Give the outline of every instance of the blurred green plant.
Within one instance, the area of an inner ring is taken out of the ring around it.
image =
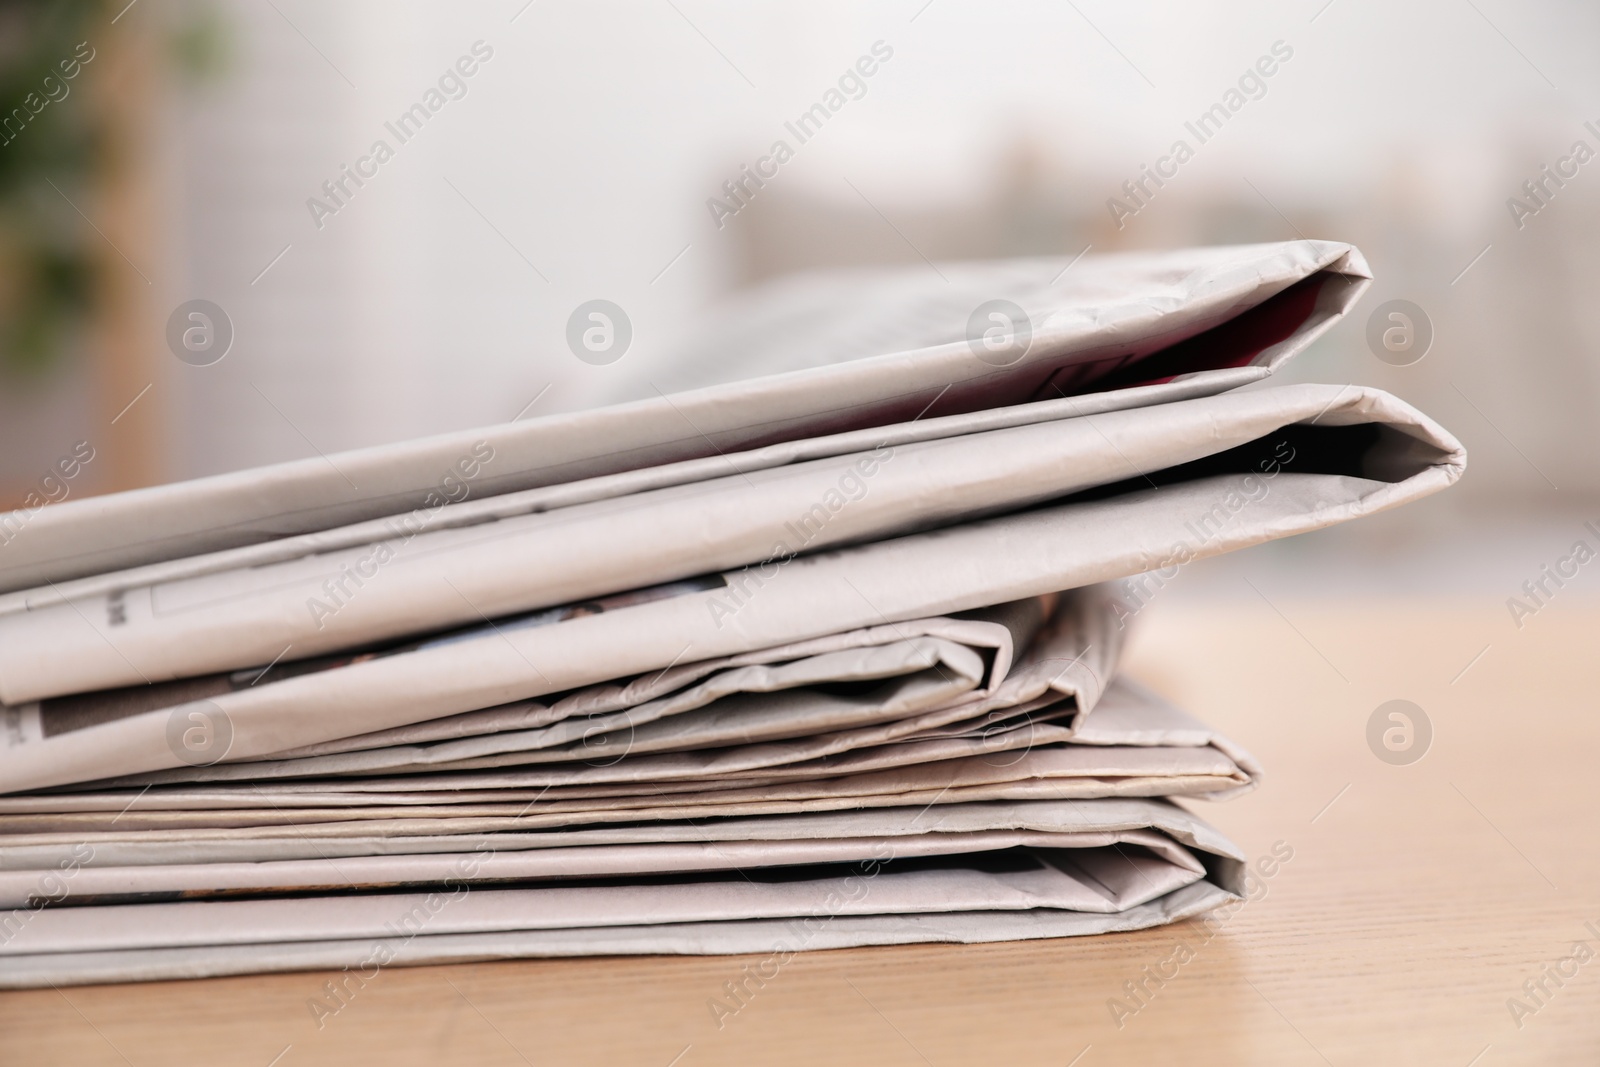
[[[190,0],[183,7],[172,29],[170,40],[170,58],[177,71],[192,85],[218,80],[226,71],[231,56],[226,25],[215,4],[207,0]]]
[[[113,18],[128,13],[122,0],[0,0],[0,375],[15,380],[38,379],[76,348],[94,299],[93,274],[102,257],[98,236],[66,198],[91,186],[107,154],[102,112],[79,98],[84,78],[96,76],[95,59],[103,48],[117,48]],[[196,0],[160,10],[166,46],[162,59],[189,84],[218,77],[227,59],[225,28],[212,3]]]
[[[97,137],[93,110],[72,100],[79,82],[65,74],[84,70],[76,53],[101,5],[87,0],[58,0],[54,3],[0,0],[0,367],[12,376],[37,377],[69,347],[91,301],[92,258],[74,211],[49,184],[80,186],[87,182],[94,164]]]

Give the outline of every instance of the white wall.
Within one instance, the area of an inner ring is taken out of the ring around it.
[[[889,217],[989,196],[1008,146],[1024,140],[1043,151],[1067,198],[1090,215],[1280,38],[1295,56],[1128,228],[1133,244],[1168,241],[1193,205],[1249,181],[1292,220],[1364,230],[1386,295],[1412,295],[1436,316],[1440,342],[1424,365],[1392,372],[1361,351],[1361,314],[1307,363],[1325,379],[1375,381],[1423,403],[1469,440],[1480,481],[1510,493],[1543,487],[1518,448],[1559,484],[1598,491],[1590,413],[1600,400],[1586,295],[1600,271],[1590,247],[1600,209],[1600,162],[1519,234],[1503,204],[1522,179],[1579,137],[1600,77],[1592,56],[1600,12],[1573,2],[1530,9],[1501,0],[1378,5],[1353,1],[1203,5],[908,2],[878,5],[715,2],[398,4],[224,3],[237,54],[227,81],[184,99],[177,121],[182,229],[172,300],[204,295],[227,307],[238,329],[234,352],[213,368],[178,368],[174,475],[187,476],[509,418],[549,383],[540,413],[639,388],[700,310],[737,277],[738,221],[719,232],[704,202],[880,38],[895,56],[775,180],[782,192],[852,200],[851,183]],[[319,232],[304,203],[479,38],[495,48],[462,100],[452,102]],[[596,296],[621,303],[635,323],[634,349],[612,367],[583,365],[565,349],[564,322],[575,305]],[[1462,283],[1448,281],[1488,242],[1495,247]],[[291,251],[253,286],[250,281],[287,243]]]

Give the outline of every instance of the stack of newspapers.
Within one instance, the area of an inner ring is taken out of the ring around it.
[[[1270,386],[1265,379],[1339,319],[1370,281],[1360,253],[1338,242],[1304,241],[1179,252],[817,275],[770,285],[736,307],[639,400],[0,516],[0,985],[17,986],[391,965],[517,957],[631,953],[788,953],[837,946],[1042,938],[1137,929],[1194,916],[1240,899],[1245,871],[1239,848],[1173,798],[1220,799],[1254,788],[1261,772],[1246,750],[1116,672],[1131,607],[1105,583],[1154,571],[1164,582],[1193,560],[1361,517],[1441,490],[1461,475],[1465,454],[1440,426],[1385,392],[1348,385]]]

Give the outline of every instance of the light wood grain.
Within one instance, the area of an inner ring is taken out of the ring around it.
[[[1115,1026],[1106,1002],[1196,931],[1187,925],[1126,935],[1009,945],[852,950],[799,955],[719,1029],[707,1005],[748,959],[591,959],[386,970],[319,1030],[306,1004],[328,976],[307,974],[17,993],[0,997],[0,1064],[25,1064],[280,1064],[680,1064],[1149,1064],[1436,1064],[1458,1066],[1600,1063],[1600,958],[1588,963],[1518,1029],[1505,1004],[1542,967],[1600,926],[1600,727],[1594,680],[1600,608],[1555,603],[1517,632],[1499,603],[1261,602],[1220,605],[1158,602],[1147,610],[1130,655],[1130,669],[1253,749],[1269,769],[1265,788],[1236,801],[1198,808],[1256,857],[1282,840],[1295,855],[1138,1013]],[[1416,701],[1434,722],[1432,750],[1414,766],[1386,766],[1366,748],[1365,722],[1376,705],[1395,697]]]

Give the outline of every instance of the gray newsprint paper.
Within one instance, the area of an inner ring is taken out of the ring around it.
[[[568,828],[593,825],[952,803],[976,800],[1193,795],[1218,799],[1255,787],[1261,772],[1247,752],[1134,684],[1118,681],[1098,714],[1081,720],[1083,741],[1067,730],[1020,730],[1034,744],[1021,748],[994,745],[989,731],[956,745],[906,743],[863,752],[829,766],[797,766],[788,778],[752,787],[736,780],[707,782],[705,793],[661,793],[648,781],[630,795],[585,798],[550,792],[524,804],[449,804],[446,797],[433,807],[385,806],[383,794],[369,796],[370,808],[302,809],[242,783],[242,795],[255,798],[261,809],[141,811],[137,793],[119,811],[0,814],[0,868],[44,866],[69,860],[78,846],[91,845],[102,859],[115,855],[128,862],[182,862],[196,857],[259,859],[393,851],[393,839],[435,838],[424,846],[431,851],[450,850],[452,835]],[[541,776],[513,773],[507,776],[519,781]]]
[[[1384,453],[1396,471],[1450,445],[1421,416],[1386,394],[1350,387],[1294,386],[1175,402],[1154,408],[1075,417],[799,463],[420,535],[412,538],[143,586],[123,583],[110,593],[0,615],[0,699],[13,705],[74,692],[136,685],[301,659],[836,547],[926,530],[1029,507],[1106,485],[1170,471],[1254,446],[1273,467],[1296,473],[1339,463],[1383,477],[1369,453]]]
[[[938,284],[903,268],[793,277],[743,295],[652,377],[651,392],[598,408],[0,515],[0,989],[332,967],[363,976],[390,965],[593,954],[754,953],[779,961],[809,948],[1057,937],[1131,930],[1190,917],[1243,898],[1243,853],[1174,798],[1221,800],[1258,787],[1262,769],[1246,749],[1118,672],[1129,613],[1105,583],[1375,514],[1447,488],[1465,469],[1459,442],[1392,395],[1355,385],[1254,388],[1339,319],[1371,281],[1352,246],[1304,241],[1175,252],[947,265]]]
[[[1242,896],[1243,854],[1207,824],[1166,800],[1107,800],[960,804],[759,819],[727,819],[709,825],[578,830],[504,850],[507,834],[481,838],[453,853],[245,863],[219,861],[132,867],[105,866],[93,846],[80,844],[74,862],[1,874],[0,988],[193,977],[280,970],[582,954],[792,952],[815,948],[936,941],[971,942],[1066,936],[1134,929],[1190,917]],[[370,890],[384,885],[425,889],[375,895]],[[326,894],[349,885],[368,892]]]
[[[1022,847],[1100,847],[1113,843],[1105,835],[1154,827],[1188,845],[1231,855],[1232,846],[1207,824],[1167,800],[1144,798],[1052,798],[721,819],[700,824],[677,823],[590,827],[558,832],[458,835],[444,842],[408,838],[384,854],[240,861],[199,849],[185,862],[140,863],[138,850],[76,846],[66,863],[52,855],[10,856],[0,868],[0,907],[23,908],[71,898],[79,906],[180,893],[192,896],[243,891],[266,893],[417,885],[614,877],[853,862],[883,854],[888,839],[894,856],[941,856]]]
[[[1184,402],[1135,413],[1117,428],[1098,422],[1100,487],[1060,499],[1029,492],[1032,507],[929,529],[810,553],[762,555],[744,567],[622,597],[614,608],[585,601],[481,628],[454,638],[355,658],[341,666],[190,697],[166,707],[0,749],[0,788],[13,792],[194,764],[168,733],[196,728],[227,740],[218,756],[234,762],[546,696],[673,667],[905,620],[955,614],[1145,572],[1354,519],[1436,492],[1458,479],[1466,459],[1458,443],[1433,422],[1387,394],[1354,386],[1295,386]],[[107,653],[104,630],[63,606],[1,619],[41,619],[0,648],[12,685],[35,691],[54,670],[88,671],[86,656],[116,678],[133,663],[160,676],[166,647],[128,645]],[[1150,429],[1183,422],[1185,405],[1199,405],[1196,423],[1174,434],[1244,442],[1166,466],[1141,468],[1124,457]],[[57,642],[40,636],[53,629],[58,637],[77,631],[78,659],[59,660]],[[1003,448],[975,462],[1011,469]],[[45,612],[66,611],[58,629],[42,624]],[[363,589],[352,605],[379,594],[381,581]],[[1251,428],[1239,434],[1227,427],[1235,415]],[[921,483],[923,493],[943,491],[938,478]],[[648,556],[657,550],[646,538],[634,551]],[[845,501],[831,521],[842,521],[853,505]]]
[[[868,428],[1138,385],[1156,386],[1144,403],[1214,392],[1261,379],[1332,325],[1369,284],[1370,274],[1356,249],[1336,242],[1296,242],[1085,258],[1067,271],[1065,259],[949,266],[942,313],[916,312],[920,298],[892,275],[877,288],[886,318],[851,344],[807,342],[793,320],[763,346],[737,339],[737,323],[725,333],[738,355],[709,362],[727,377],[720,383],[583,412],[554,415],[131,492],[71,501],[0,517],[7,550],[0,558],[0,590],[17,590],[419,511],[427,516],[469,497],[495,496]],[[1008,300],[1007,333],[973,332],[967,317],[985,301]],[[840,317],[834,330],[848,335],[850,318]],[[842,291],[866,292],[859,278]]]
[[[983,911],[855,916],[819,914],[789,919],[758,919],[664,925],[434,935],[400,932],[385,940],[310,941],[24,955],[7,958],[0,972],[0,989],[213,977],[240,974],[347,969],[371,979],[385,967],[533,958],[621,955],[759,955],[762,969],[784,964],[798,951],[881,945],[932,943],[969,944],[1092,935],[1145,929],[1198,917],[1242,898],[1205,879],[1143,904],[1112,914],[1039,908],[1022,911]]]
[[[972,854],[880,872],[863,892],[846,876],[801,869],[687,880],[573,886],[568,883],[514,890],[450,887],[451,907],[430,918],[426,929],[434,934],[643,925],[805,916],[831,895],[841,896],[838,915],[915,914],[1044,908],[1113,914],[1152,900],[1205,878],[1205,868],[1191,853],[1148,831],[1121,831],[1113,847]],[[426,893],[382,897],[320,896],[46,909],[0,948],[0,957],[42,953],[385,937],[397,916],[429,911]]]

